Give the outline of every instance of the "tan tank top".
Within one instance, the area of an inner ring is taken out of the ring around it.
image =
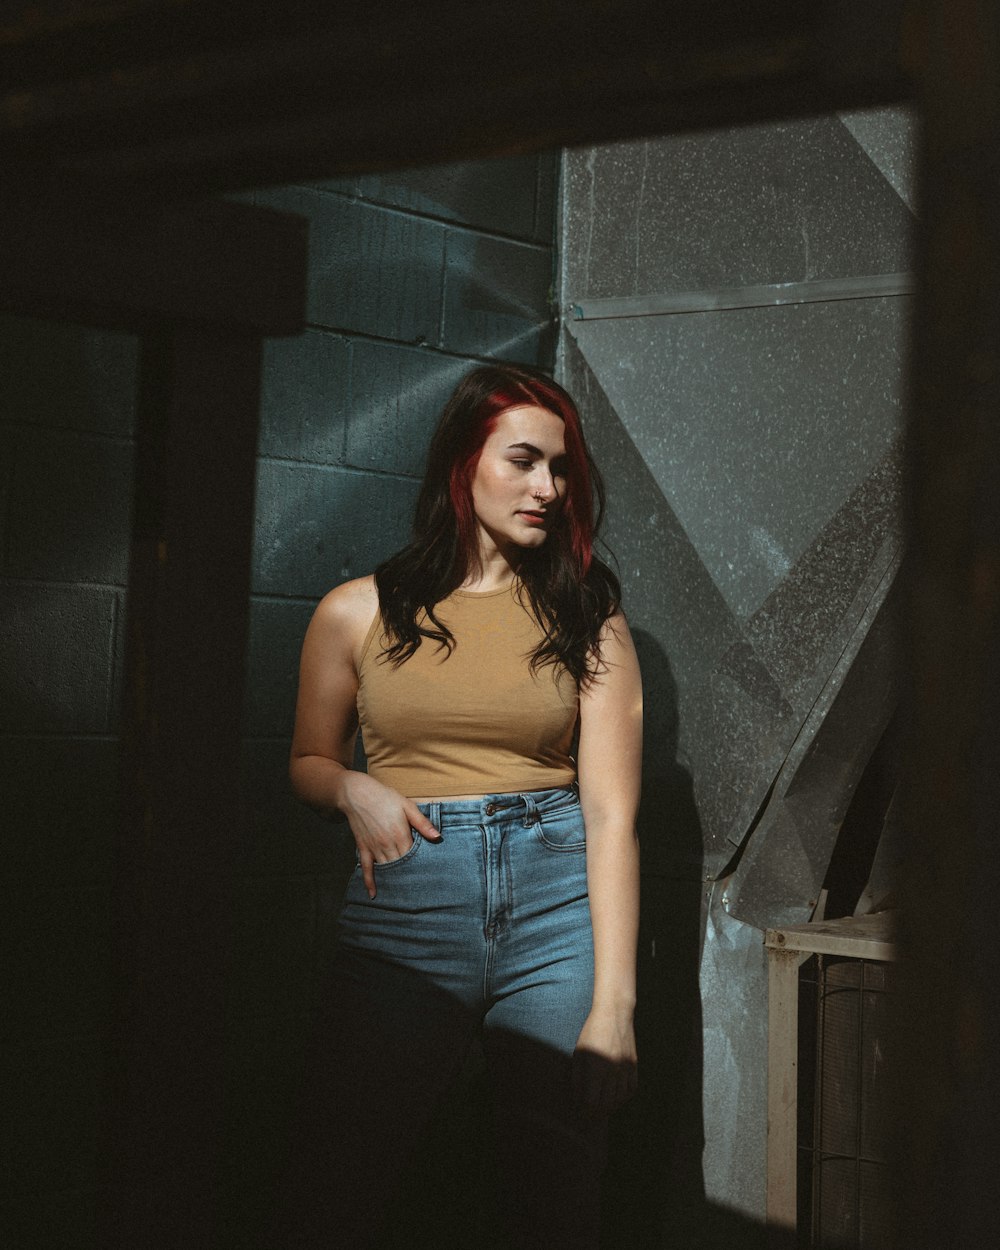
[[[358,711],[370,775],[409,797],[518,792],[571,784],[577,775],[570,751],[578,710],[578,690],[572,675],[549,664],[532,673],[527,659],[543,634],[529,609],[522,605],[513,586],[491,593],[455,591],[434,610],[456,639],[451,654],[426,638],[412,657],[396,668],[380,653],[386,644],[378,613],[366,636],[359,666]]]

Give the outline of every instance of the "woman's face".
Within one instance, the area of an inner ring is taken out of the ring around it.
[[[527,404],[510,408],[501,413],[494,429],[485,442],[471,484],[472,501],[479,527],[484,556],[488,556],[492,548],[506,555],[515,555],[516,549],[542,546],[558,514],[566,493],[566,457],[563,420],[540,406]]]

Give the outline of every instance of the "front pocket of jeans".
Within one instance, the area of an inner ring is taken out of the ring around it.
[[[401,856],[395,859],[381,863],[374,863],[373,868],[377,872],[393,869],[406,863],[414,858],[421,844],[425,839],[415,831],[411,830],[413,841],[411,847]]]
[[[538,838],[547,849],[558,852],[579,852],[585,850],[586,843],[581,811],[578,805],[566,811],[540,817],[536,826]]]

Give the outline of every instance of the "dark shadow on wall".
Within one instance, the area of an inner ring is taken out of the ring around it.
[[[701,1013],[698,978],[700,942],[702,833],[689,772],[678,759],[679,723],[677,687],[669,661],[658,640],[642,629],[632,631],[642,671],[644,703],[643,789],[638,824],[641,847],[642,881],[638,977],[637,1031],[640,1062],[639,1094],[614,1120],[606,1183],[602,1245],[611,1250],[621,1247],[689,1247],[715,1244],[704,1240],[706,1212],[701,1165],[703,1147]]]
[[[462,1070],[462,1049],[479,1028],[466,1007],[410,968],[362,958],[356,967],[352,958],[335,973],[326,1009],[320,1011],[282,1180],[255,1247],[324,1248],[335,1245],[384,1250],[431,1246],[438,1250],[577,1250],[590,1245],[595,1186],[586,1161],[598,1145],[584,1114],[563,1118],[570,1060],[540,1042],[500,1031],[485,1043],[506,1073],[495,1086],[486,1080],[483,1047],[476,1043]],[[606,1196],[610,1216],[601,1227],[602,1250],[642,1247],[765,1247],[765,1229],[757,1223],[700,1201],[687,1210],[633,1211],[640,1219],[615,1216],[624,1201],[642,1200],[631,1186]],[[448,1084],[451,1088],[422,1134],[406,1131],[423,1120]],[[654,1138],[651,1143],[664,1175],[671,1162]],[[768,1250],[793,1250],[793,1238],[781,1244],[771,1237]],[[681,1177],[677,1173],[665,1190],[675,1196]]]

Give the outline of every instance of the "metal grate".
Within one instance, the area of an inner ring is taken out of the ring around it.
[[[806,1244],[814,1250],[881,1250],[891,1239],[887,1153],[890,1106],[885,1057],[893,965],[881,962],[817,955],[804,964],[800,976],[799,1205],[798,1229],[810,1231]]]

